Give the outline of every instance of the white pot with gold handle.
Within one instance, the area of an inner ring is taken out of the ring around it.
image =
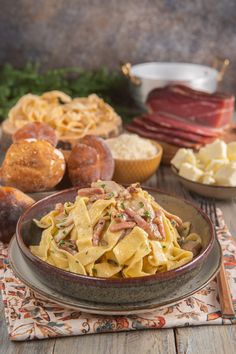
[[[150,62],[133,65],[126,63],[121,66],[121,69],[123,73],[129,80],[131,92],[135,100],[139,105],[143,106],[146,100],[148,93],[155,88],[173,84],[182,84],[190,87],[194,89],[200,90],[211,93],[215,92],[218,86],[218,82],[222,80],[225,71],[229,64],[229,59],[220,60],[218,57],[214,62],[212,67],[202,65],[186,63],[155,62]],[[221,69],[216,69],[219,65],[221,60]]]

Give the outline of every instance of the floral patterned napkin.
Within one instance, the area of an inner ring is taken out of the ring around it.
[[[222,318],[218,297],[216,280],[212,281],[204,288],[189,298],[182,301],[176,305],[167,307],[140,315],[118,316],[111,316],[93,315],[77,311],[64,308],[50,301],[45,300],[23,284],[15,277],[8,263],[7,256],[7,247],[0,243],[0,276],[2,292],[2,296],[5,309],[5,314],[9,335],[11,340],[19,341],[54,337],[78,335],[107,332],[125,331],[145,329],[162,328],[170,328],[188,326],[222,324],[227,324],[236,323],[236,318],[232,320],[227,320]],[[224,255],[224,262],[234,303],[236,304],[236,244],[229,232],[225,224],[221,211],[217,209],[220,225],[217,231]]]

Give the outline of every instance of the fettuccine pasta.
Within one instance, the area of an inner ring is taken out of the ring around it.
[[[142,190],[138,184],[125,188],[111,181],[99,181],[92,184],[90,188],[80,189],[74,203],[57,204],[53,210],[39,220],[35,220],[36,224],[43,229],[40,245],[30,247],[32,253],[44,261],[62,269],[81,274],[92,276],[109,278],[114,277],[140,277],[170,270],[181,266],[192,260],[195,246],[201,245],[201,239],[196,233],[187,235],[188,241],[183,241],[177,229],[183,227],[182,219],[164,210],[147,191]]]
[[[18,129],[30,122],[42,122],[46,123],[56,130],[59,137],[71,137],[81,138],[95,129],[99,128],[102,124],[111,123],[115,123],[121,119],[116,113],[111,106],[106,103],[95,94],[92,94],[87,97],[72,98],[64,93],[59,91],[49,91],[51,92],[46,92],[40,96],[31,94],[24,95],[9,112],[8,116],[9,120],[16,129]]]

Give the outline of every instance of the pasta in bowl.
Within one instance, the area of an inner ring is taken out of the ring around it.
[[[89,188],[67,190],[49,197],[37,203],[25,213],[19,221],[17,228],[17,240],[24,257],[32,269],[41,280],[49,286],[62,292],[79,298],[99,302],[117,302],[121,303],[148,300],[161,296],[167,291],[172,291],[184,281],[190,280],[199,269],[211,250],[214,239],[214,234],[210,221],[203,213],[187,202],[160,192],[144,190],[137,184],[125,188],[111,181],[98,181]],[[181,221],[183,216],[192,224],[190,232],[190,223]],[[174,211],[180,210],[179,217]]]

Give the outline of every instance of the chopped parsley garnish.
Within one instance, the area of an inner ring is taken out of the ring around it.
[[[64,236],[66,234],[66,230],[63,230],[62,234],[63,232]]]
[[[61,229],[65,227],[65,224],[63,222],[62,224],[58,224],[57,226],[60,230]]]
[[[107,262],[112,265],[115,266],[119,266],[119,265],[116,261],[111,259],[107,259]]]
[[[92,272],[95,277],[97,274],[97,269],[96,268],[92,268]]]
[[[106,184],[102,184],[101,187],[104,189],[106,186]]]
[[[162,245],[162,248],[166,248],[166,245]]]
[[[126,216],[122,213],[118,213],[120,214],[116,214],[116,217],[122,219]]]
[[[123,202],[120,204],[122,209],[124,210],[125,208],[124,202]]]
[[[143,215],[145,218],[150,219],[151,217],[151,215],[149,211],[145,211]]]
[[[141,208],[145,207],[144,206],[144,203],[143,202],[139,202],[140,209]]]
[[[65,244],[65,241],[64,240],[60,240],[59,244],[60,246]]]

